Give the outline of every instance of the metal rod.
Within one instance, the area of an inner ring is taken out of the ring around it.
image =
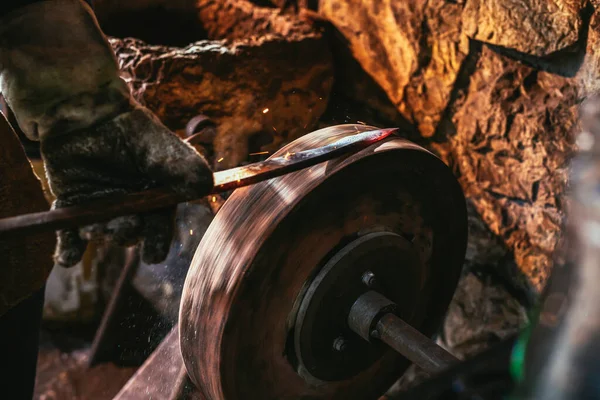
[[[179,196],[169,190],[160,188],[142,192],[113,197],[76,206],[0,219],[0,236],[28,235],[38,233],[78,227],[110,220],[116,217],[134,214],[173,206],[179,203],[196,199]],[[214,186],[210,194],[220,193],[257,183],[303,169],[367,147],[388,137],[398,129],[393,128],[362,132],[343,138],[325,146],[295,153],[289,153],[284,156],[272,158],[256,163],[214,173]]]
[[[434,373],[439,372],[460,361],[451,354],[414,328],[395,315],[388,312],[380,318],[376,325],[375,331],[372,336],[379,339],[428,373]]]
[[[131,281],[137,270],[139,265],[139,252],[129,248],[127,253],[127,257],[109,301],[105,309],[100,323],[93,340],[91,347],[87,364],[88,369],[100,363],[110,360],[111,352],[116,340],[114,331],[121,319],[127,289],[131,287]]]
[[[397,393],[389,393],[385,396],[385,400],[431,400],[454,399],[491,399],[506,398],[513,388],[515,383],[510,368],[511,361],[515,345],[519,335],[513,335],[466,360],[454,365],[433,377]]]

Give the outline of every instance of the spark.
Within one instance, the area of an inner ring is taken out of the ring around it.
[[[251,156],[254,155],[258,155],[269,154],[269,151],[263,151],[261,152],[257,152],[248,154]]]
[[[216,196],[212,196],[212,202],[216,202]]]
[[[216,161],[219,163],[225,159],[222,157]]]
[[[269,108],[266,108],[263,110],[263,114],[265,114],[269,112]]]
[[[273,125],[273,129],[276,133],[278,131],[276,129]]]
[[[191,236],[192,234],[193,236],[193,229],[192,229],[189,231]]]
[[[288,152],[283,156],[284,159],[289,160],[289,158],[295,154],[296,153],[292,153]]]

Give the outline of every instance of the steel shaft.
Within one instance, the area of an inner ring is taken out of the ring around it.
[[[380,340],[428,373],[440,372],[459,360],[440,346],[396,315],[398,307],[390,300],[378,292],[371,290],[360,296],[353,305],[348,316],[348,324],[350,329],[369,342]]]
[[[371,334],[385,343],[396,351],[427,372],[432,373],[440,372],[455,363],[459,361],[458,359],[427,337],[395,315],[390,313],[382,316],[376,325],[376,330]]]

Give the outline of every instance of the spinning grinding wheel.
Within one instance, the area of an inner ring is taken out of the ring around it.
[[[465,200],[457,181],[444,163],[423,148],[398,137],[392,137],[353,154],[235,191],[220,210],[199,245],[186,280],[180,311],[180,337],[182,353],[190,376],[208,399],[376,399],[396,380],[411,362],[373,336],[390,335],[381,325],[383,319],[393,317],[392,324],[405,322],[426,336],[432,336],[439,328],[458,281],[465,253],[467,232]],[[360,125],[342,125],[316,131],[297,140],[280,150],[275,157],[325,145],[343,137],[377,128]]]

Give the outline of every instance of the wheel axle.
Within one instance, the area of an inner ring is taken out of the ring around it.
[[[398,308],[392,301],[375,291],[369,291],[358,298],[351,308],[348,318],[348,324],[351,330],[369,342],[380,340],[427,372],[432,373],[438,372],[459,361],[458,359],[396,315]]]

